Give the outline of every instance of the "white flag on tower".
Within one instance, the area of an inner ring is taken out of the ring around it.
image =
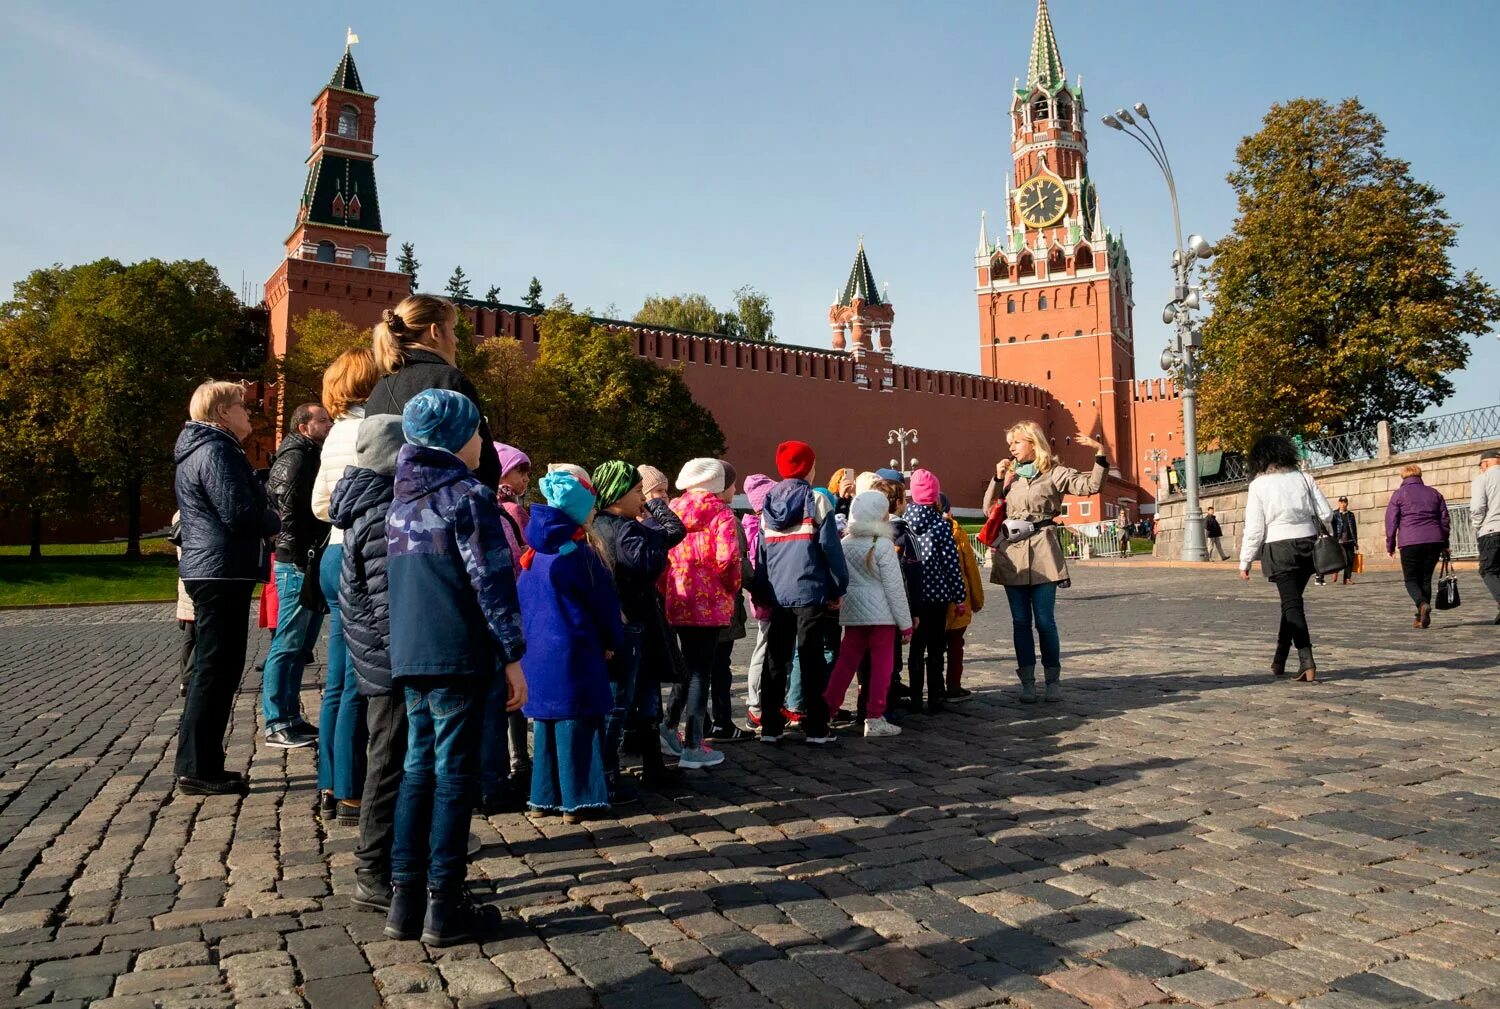
[[[347,28],[346,41],[346,47],[359,43],[359,38],[357,34],[353,32],[352,27]]]

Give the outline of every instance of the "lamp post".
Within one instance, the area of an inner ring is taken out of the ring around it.
[[[1146,459],[1153,464],[1153,480],[1156,485],[1155,494],[1158,500],[1163,496],[1162,487],[1162,479],[1164,472],[1162,465],[1167,459],[1165,451],[1159,448],[1153,448],[1147,453]]]
[[[1190,234],[1184,247],[1175,181],[1165,147],[1144,102],[1133,105],[1135,116],[1123,108],[1102,118],[1103,124],[1130,136],[1145,148],[1164,175],[1171,199],[1176,245],[1172,258],[1174,273],[1173,299],[1162,311],[1163,322],[1174,326],[1174,336],[1161,358],[1162,369],[1177,372],[1181,383],[1185,453],[1185,513],[1181,557],[1185,561],[1207,561],[1208,555],[1200,503],[1196,416],[1196,391],[1197,369],[1195,352],[1201,345],[1201,324],[1190,314],[1201,307],[1199,289],[1191,285],[1192,270],[1197,260],[1208,260],[1214,253],[1213,246],[1199,235]],[[1149,135],[1137,120],[1136,115],[1150,127]]]
[[[897,428],[888,432],[888,445],[899,445],[900,457],[899,462],[895,459],[891,459],[891,465],[905,476],[908,474],[907,444],[915,445],[918,441],[918,431],[914,429]],[[911,466],[915,467],[918,461],[914,456],[909,461]]]

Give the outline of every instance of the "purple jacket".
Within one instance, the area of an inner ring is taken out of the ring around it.
[[[1402,547],[1439,543],[1446,547],[1449,543],[1450,531],[1450,520],[1448,507],[1442,493],[1424,484],[1420,476],[1407,476],[1391,497],[1387,508],[1385,522],[1387,552],[1394,553],[1398,538]]]

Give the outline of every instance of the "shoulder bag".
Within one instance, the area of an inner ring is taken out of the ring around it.
[[[323,555],[329,542],[329,534],[325,534],[320,543],[309,548],[307,561],[303,569],[303,579],[299,597],[299,605],[310,612],[318,614],[326,614],[330,612],[330,608],[322,590],[320,578],[320,568]]]
[[[1452,569],[1449,557],[1445,552],[1442,561],[1437,588],[1434,601],[1435,608],[1442,610],[1449,610],[1458,608],[1461,604],[1461,598],[1457,579]]]
[[[1345,557],[1342,547],[1333,536],[1328,525],[1322,518],[1316,506],[1316,497],[1311,479],[1304,472],[1302,474],[1306,487],[1310,510],[1318,530],[1313,548],[1313,564],[1315,572],[1320,575],[1328,575],[1342,571],[1345,566]]]

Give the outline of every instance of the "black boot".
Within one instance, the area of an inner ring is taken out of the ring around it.
[[[389,880],[357,873],[355,889],[351,901],[354,906],[368,910],[388,913],[392,903],[392,889]]]
[[[421,941],[430,946],[443,947],[486,938],[497,932],[501,919],[500,910],[492,905],[476,905],[465,887],[461,886],[457,890],[447,892],[433,891],[428,894],[426,913],[421,932]]]
[[[404,940],[415,940],[421,935],[423,918],[427,909],[428,895],[424,884],[406,884],[398,883],[393,885],[384,933],[389,939]]]
[[[1316,682],[1316,668],[1311,647],[1306,648],[1298,648],[1299,668],[1296,680],[1307,682]]]
[[[606,774],[608,800],[611,807],[617,807],[635,804],[641,802],[638,787],[634,781],[619,771]]]
[[[1271,665],[1270,670],[1274,677],[1282,677],[1286,675],[1286,664],[1291,646],[1290,641],[1278,641]]]
[[[682,782],[683,772],[677,767],[668,768],[665,763],[659,745],[652,745],[656,740],[649,740],[643,747],[641,753],[641,783],[647,787],[656,788],[674,786]]]

